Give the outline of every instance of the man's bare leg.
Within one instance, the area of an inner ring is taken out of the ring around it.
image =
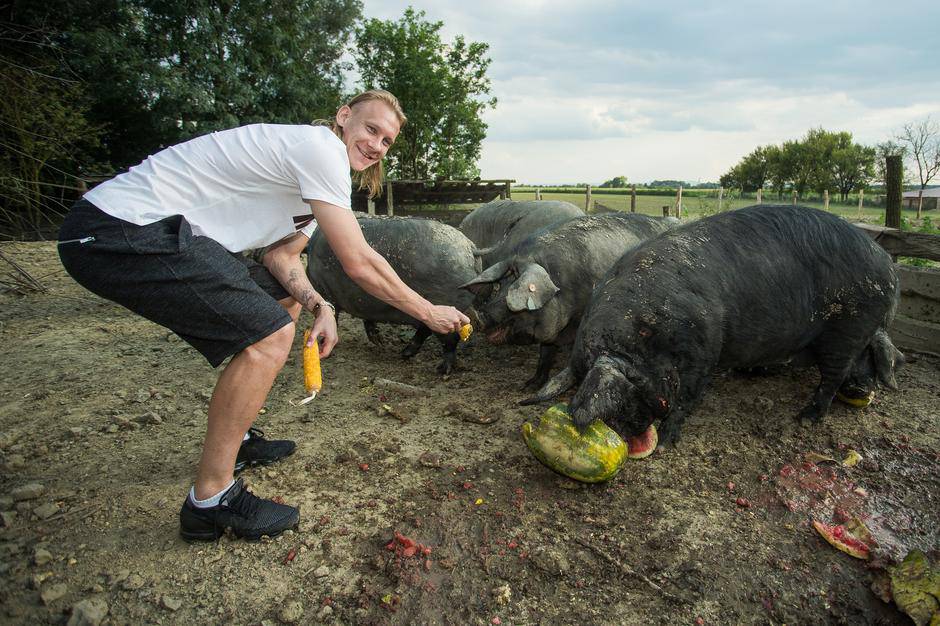
[[[208,425],[194,488],[196,498],[201,500],[211,497],[224,489],[232,482],[235,462],[240,447],[246,433],[255,420],[266,399],[275,378],[286,362],[294,337],[295,325],[291,323],[243,350],[234,356],[219,377],[208,408]]]

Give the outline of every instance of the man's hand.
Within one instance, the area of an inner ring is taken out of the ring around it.
[[[452,306],[440,305],[433,305],[430,309],[427,319],[423,320],[425,324],[435,333],[444,334],[458,332],[461,327],[470,322],[468,317]]]
[[[313,342],[319,338],[323,338],[319,341],[319,353],[321,358],[328,357],[339,340],[336,319],[332,308],[328,306],[320,306],[306,346],[312,346]]]

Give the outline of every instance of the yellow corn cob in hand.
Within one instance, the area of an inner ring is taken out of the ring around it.
[[[461,341],[467,341],[473,331],[473,327],[469,324],[464,324],[459,330],[459,336]]]
[[[305,404],[313,400],[322,386],[322,376],[319,355],[319,347],[315,340],[312,346],[307,346],[311,331],[312,330],[308,329],[304,331],[303,348],[303,360],[304,386],[308,396],[301,400],[299,404]]]

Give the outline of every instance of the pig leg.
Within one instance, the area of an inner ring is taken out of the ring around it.
[[[404,358],[410,358],[416,355],[420,350],[423,344],[432,333],[432,332],[427,326],[423,325],[418,326],[412,339],[401,352],[401,356]]]
[[[452,373],[455,367],[457,346],[459,342],[459,333],[449,333],[444,335],[437,335],[442,345],[442,361],[437,368],[437,372],[442,375],[448,375]]]
[[[657,429],[659,440],[659,445],[675,445],[679,441],[681,428],[686,418],[697,406],[711,377],[706,376],[691,380],[689,375],[684,379],[685,389],[680,394],[679,401],[671,409],[667,415],[663,417]]]
[[[368,339],[373,345],[380,346],[384,345],[384,341],[379,331],[377,322],[364,320],[363,323],[364,329]]]
[[[522,389],[527,390],[537,389],[543,386],[547,381],[549,377],[549,373],[555,361],[558,350],[558,346],[550,344],[540,344],[539,358],[535,374],[532,378],[525,382]]]
[[[856,361],[868,341],[852,340],[845,332],[833,330],[824,332],[817,340],[813,348],[821,376],[821,380],[813,395],[811,403],[802,409],[798,415],[798,419],[819,423],[828,411],[836,392],[849,376]]]

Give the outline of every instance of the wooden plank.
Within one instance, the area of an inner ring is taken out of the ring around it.
[[[940,270],[929,268],[900,265],[895,265],[900,278],[902,296],[911,295],[940,302]]]
[[[902,231],[896,229],[859,223],[854,225],[861,229],[886,250],[890,254],[896,256],[906,256],[940,261],[940,235],[935,235]]]
[[[901,287],[901,299],[898,310],[899,314],[919,321],[940,324],[940,271],[930,268],[926,268],[897,265],[897,269],[900,277]]]
[[[919,352],[924,352],[940,356],[940,324],[931,323],[913,319],[899,314],[894,320],[889,330],[889,335],[897,347],[902,350],[911,350]]]
[[[940,325],[940,302],[915,296],[902,296],[898,308],[898,314],[918,321],[927,322]]]

